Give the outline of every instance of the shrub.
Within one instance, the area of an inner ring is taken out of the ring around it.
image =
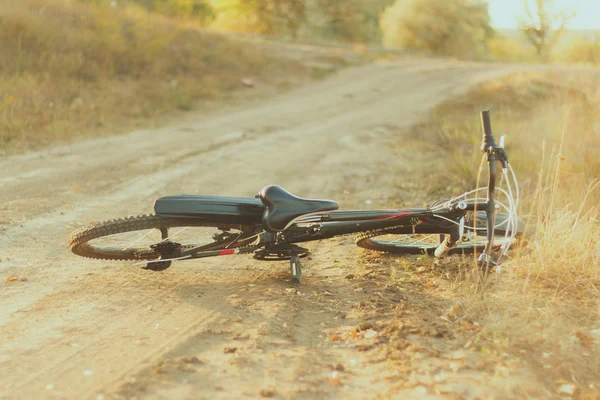
[[[565,45],[558,48],[554,55],[556,60],[571,63],[582,63],[596,65],[600,64],[600,37],[596,37],[595,39],[590,39],[583,37],[577,37],[572,39]]]
[[[380,23],[383,35],[383,41],[386,46],[402,49],[423,51],[443,55],[463,57],[475,57],[483,55],[487,52],[485,41],[493,34],[487,4],[476,0],[398,0],[393,5],[387,8],[381,16]]]
[[[497,35],[488,40],[488,47],[490,56],[494,59],[502,61],[527,62],[535,61],[535,55],[533,49],[522,42],[521,41],[503,36]]]

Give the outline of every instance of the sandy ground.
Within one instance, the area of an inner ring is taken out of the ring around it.
[[[66,398],[71,399],[146,398],[150,399],[311,398],[449,398],[506,397],[526,392],[527,370],[510,380],[498,380],[498,371],[483,367],[476,354],[465,354],[460,337],[445,334],[444,326],[419,314],[418,304],[408,292],[380,291],[376,282],[366,279],[379,263],[354,246],[351,237],[311,245],[314,254],[305,263],[303,285],[295,288],[288,280],[288,262],[261,262],[239,256],[179,263],[164,273],[151,273],[133,265],[81,259],[68,252],[65,242],[71,231],[91,221],[152,212],[153,199],[163,195],[182,193],[252,196],[264,185],[276,183],[299,195],[335,198],[346,208],[412,205],[410,190],[396,197],[399,187],[418,188],[413,172],[427,169],[420,155],[398,149],[395,129],[419,122],[437,103],[467,90],[470,85],[508,73],[519,67],[431,60],[402,60],[352,68],[267,101],[224,109],[211,115],[195,114],[175,125],[0,159],[0,399]],[[404,327],[401,335],[404,351],[413,352],[404,370],[378,349],[382,335],[371,326],[377,304],[374,296],[383,302],[390,318]],[[4,282],[10,276],[23,276],[27,281]]]

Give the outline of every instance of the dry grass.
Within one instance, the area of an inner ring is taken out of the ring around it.
[[[576,387],[580,397],[596,398],[600,384],[600,239],[600,180],[598,117],[600,113],[600,99],[594,91],[598,77],[591,74],[585,76],[553,75],[542,78],[522,75],[480,86],[463,98],[442,105],[437,109],[432,123],[419,127],[412,133],[420,139],[426,137],[446,148],[444,169],[437,191],[441,195],[473,187],[478,161],[480,140],[475,133],[481,131],[477,117],[480,110],[490,106],[496,135],[507,134],[509,156],[519,176],[523,193],[520,213],[528,223],[527,246],[517,249],[503,267],[502,273],[493,277],[483,292],[475,276],[461,274],[440,296],[459,305],[465,321],[476,322],[484,328],[475,339],[481,350],[499,355],[509,353],[525,361],[544,384],[548,395],[556,395],[555,389],[565,382]],[[448,187],[440,183],[457,179],[459,187]],[[448,175],[448,164],[452,173]]]
[[[134,6],[114,8],[67,0],[3,0],[0,6],[0,151],[25,149],[56,141],[95,135],[101,132],[122,132],[141,124],[146,125],[159,115],[175,110],[191,110],[198,100],[219,98],[243,87],[241,80],[246,77],[278,86],[291,77],[309,78],[313,71],[297,63],[280,59],[251,44],[233,41],[218,35],[201,32],[176,20],[151,14]]]

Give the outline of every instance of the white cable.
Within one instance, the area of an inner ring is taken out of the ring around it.
[[[441,209],[446,208],[451,204],[457,201],[463,197],[465,197],[464,201],[470,201],[475,199],[466,199],[467,194],[468,195],[481,191],[487,191],[488,187],[480,187],[480,188],[472,190],[473,191],[468,192],[450,199],[446,202],[431,209],[433,211]],[[509,195],[504,189],[500,188],[496,188],[496,190],[508,197],[510,197]],[[487,201],[487,198],[478,198],[475,200],[483,200]]]
[[[497,192],[503,194],[508,200],[508,206],[501,201],[495,201],[507,214],[507,219],[501,223],[494,226],[494,230],[505,225],[504,242],[501,247],[502,250],[499,256],[498,261],[507,254],[516,236],[518,227],[518,218],[517,211],[520,198],[520,194],[517,177],[511,165],[509,163],[507,169],[502,169],[507,186],[507,190],[500,188],[495,188]],[[487,191],[488,187],[481,187],[454,197],[443,203],[432,208],[433,213],[434,212],[444,208],[448,208],[459,200],[471,202],[487,201],[487,198],[473,197],[475,198],[467,198],[467,196],[483,191]],[[457,222],[440,215],[434,214],[434,216],[452,223],[452,224],[459,225]],[[486,228],[469,227],[470,230],[480,231],[487,230]],[[507,174],[510,170],[510,176]]]

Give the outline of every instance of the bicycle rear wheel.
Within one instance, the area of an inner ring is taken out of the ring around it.
[[[388,230],[365,232],[356,236],[356,243],[359,247],[372,250],[396,254],[424,254],[433,255],[437,247],[441,244],[448,229],[443,230],[440,226],[440,233],[416,234],[395,233],[393,229]],[[473,231],[473,219],[465,221],[466,234],[463,242],[456,247],[450,250],[448,254],[470,254],[484,251],[487,242],[485,226],[485,213],[481,214],[477,220],[477,230]],[[507,235],[506,226],[508,217],[503,214],[497,214],[496,219],[497,227],[494,232],[494,249],[498,249],[511,243],[523,234],[524,223],[519,220],[515,237]]]
[[[108,260],[155,260],[161,256],[152,247],[165,242],[180,244],[182,249],[197,249],[203,251],[242,247],[247,245],[254,239],[255,227],[251,225],[221,223],[216,219],[190,219],[168,218],[152,215],[130,217],[98,223],[89,227],[83,228],[73,233],[69,239],[68,244],[71,251],[77,255],[89,258]],[[170,228],[178,228],[170,232]]]

